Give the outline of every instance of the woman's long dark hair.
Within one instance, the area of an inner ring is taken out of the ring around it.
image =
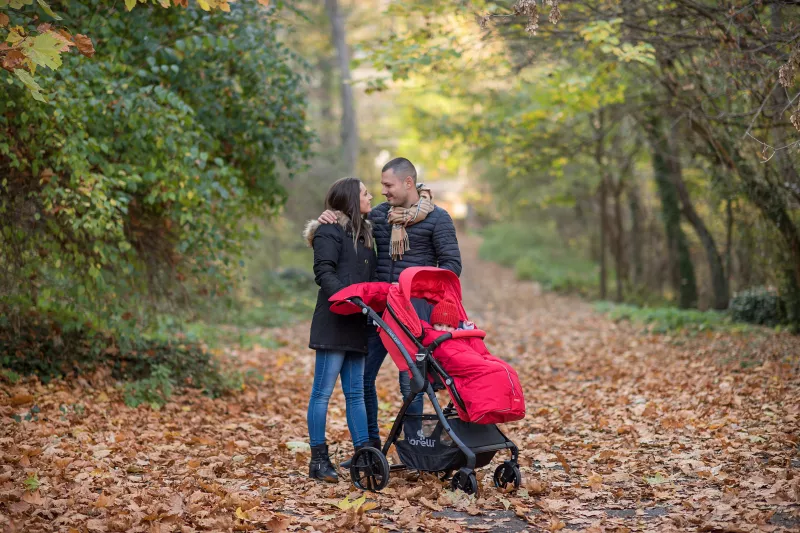
[[[360,188],[361,184],[360,180],[350,177],[346,177],[340,179],[333,183],[328,192],[325,201],[326,209],[343,212],[349,219],[349,228],[352,232],[355,245],[362,236],[366,244],[371,247],[371,236],[366,222],[360,212]]]

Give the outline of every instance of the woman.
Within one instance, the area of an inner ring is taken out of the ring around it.
[[[335,293],[351,284],[375,280],[376,257],[373,248],[372,227],[365,217],[370,211],[372,197],[361,182],[354,178],[342,178],[332,185],[326,196],[326,209],[337,211],[338,224],[322,224],[311,220],[306,226],[304,235],[314,251],[314,270],[316,283],[320,286],[316,307],[312,321],[309,347],[316,350],[315,373],[307,417],[312,456],[309,468],[309,477],[330,482],[338,482],[338,476],[329,458],[325,434],[328,403],[339,374],[346,401],[346,419],[355,450],[364,446],[368,440],[367,418],[364,401],[363,379],[365,358],[367,351],[367,323],[364,315],[338,315],[330,311],[328,299]]]

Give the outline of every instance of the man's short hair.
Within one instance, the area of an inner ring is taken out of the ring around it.
[[[400,157],[393,159],[384,165],[382,172],[390,170],[397,176],[403,178],[407,176],[411,176],[415,185],[417,182],[417,173],[415,167],[408,159]]]

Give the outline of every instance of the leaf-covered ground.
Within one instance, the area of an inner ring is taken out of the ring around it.
[[[239,369],[257,369],[264,379],[233,397],[212,400],[190,390],[159,410],[125,407],[119,389],[103,374],[43,386],[31,381],[4,387],[0,399],[0,523],[5,531],[293,531],[297,530],[554,531],[788,531],[800,528],[800,371],[800,338],[784,335],[704,334],[692,337],[645,334],[629,323],[614,323],[580,300],[543,293],[534,284],[518,282],[508,270],[478,261],[474,241],[464,241],[465,304],[473,319],[489,332],[487,343],[494,353],[512,361],[524,384],[529,414],[524,421],[503,426],[520,447],[524,489],[505,495],[490,485],[493,465],[481,471],[481,493],[478,499],[455,493],[431,476],[397,474],[383,492],[361,499],[344,474],[336,486],[307,480],[308,452],[294,443],[307,440],[305,415],[312,376],[313,353],[306,348],[308,323],[270,331],[281,348],[226,349],[221,357]],[[341,391],[330,402],[329,437],[336,462],[350,453]],[[380,375],[381,416],[387,430],[399,404],[395,370],[388,360]]]

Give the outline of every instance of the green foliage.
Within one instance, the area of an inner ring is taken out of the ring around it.
[[[759,287],[739,292],[731,299],[730,312],[733,320],[772,327],[787,323],[786,304],[776,292],[767,288]]]
[[[555,229],[549,229],[543,226],[534,227],[515,224],[496,224],[486,229],[480,251],[481,257],[514,268],[519,279],[534,280],[542,284],[546,289],[576,293],[586,296],[596,296],[599,276],[598,266],[592,261],[585,258],[575,246],[559,236]]]
[[[150,376],[124,385],[124,400],[125,404],[131,407],[137,407],[142,404],[147,404],[156,410],[165,404],[171,396],[173,391],[173,387],[170,370],[167,366],[159,364],[154,366]]]
[[[174,387],[190,387],[200,389],[210,396],[217,397],[240,390],[245,383],[257,378],[251,374],[223,368],[215,357],[200,343],[201,339],[187,335],[184,342],[175,341],[175,331],[167,331],[161,337],[125,336],[111,336],[91,331],[83,326],[67,328],[52,318],[30,316],[22,323],[11,324],[5,315],[0,320],[0,365],[3,377],[12,381],[23,375],[35,375],[44,383],[61,377],[90,372],[101,367],[110,367],[112,378],[134,382],[125,389],[132,403],[138,398],[140,403],[162,403],[160,399],[167,398]]]
[[[46,67],[52,70],[58,69],[62,64],[62,53],[68,53],[74,46],[83,56],[92,57],[95,52],[90,37],[81,34],[71,35],[69,30],[75,30],[74,21],[69,17],[69,27],[53,27],[64,18],[54,11],[45,0],[0,0],[0,42],[6,45],[0,49],[0,61],[5,70],[0,72],[0,76],[9,76],[4,81],[12,83],[11,73],[27,87],[34,99],[41,102],[47,101],[40,86],[33,78],[37,67]],[[230,11],[229,0],[197,0],[198,7],[205,11],[219,9],[226,12]],[[137,0],[142,4],[151,3],[168,9],[171,5],[171,0]],[[136,0],[125,0],[125,7],[129,12],[138,4]],[[60,8],[70,9],[69,2],[62,2]]]
[[[241,221],[275,213],[286,197],[278,177],[300,169],[312,138],[305,125],[305,103],[297,67],[303,64],[275,38],[280,29],[272,13],[253,2],[239,2],[227,13],[192,7],[185,10],[166,10],[143,5],[126,14],[121,5],[94,0],[87,2],[66,2],[62,13],[72,29],[90,32],[103,43],[91,61],[65,53],[46,107],[28,97],[27,90],[17,84],[7,85],[0,106],[0,287],[9,313],[20,316],[30,309],[63,317],[63,322],[90,323],[94,330],[110,333],[153,326],[159,310],[168,313],[229,291],[239,271],[242,242],[254,235],[256,226]]]
[[[608,314],[610,318],[616,321],[626,320],[646,326],[646,330],[652,333],[691,332],[697,332],[719,330],[742,330],[747,327],[734,324],[727,313],[712,311],[689,310],[672,307],[666,307],[648,308],[625,304],[616,304],[608,302],[597,302],[594,306],[598,312]]]
[[[4,368],[0,368],[0,378],[12,384],[16,384],[21,379],[20,375],[12,370]]]
[[[39,488],[41,484],[38,478],[38,474],[35,472],[29,474],[23,482],[24,489],[30,492],[34,492]]]

